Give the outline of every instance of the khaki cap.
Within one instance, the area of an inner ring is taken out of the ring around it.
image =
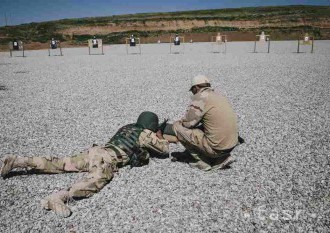
[[[210,83],[208,78],[204,75],[198,75],[194,77],[191,80],[191,86],[189,90],[190,92],[192,88],[192,87],[196,85],[205,84]]]

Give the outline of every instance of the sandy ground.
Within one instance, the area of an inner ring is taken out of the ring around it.
[[[190,78],[201,73],[209,76],[215,90],[227,96],[238,116],[240,134],[246,139],[246,143],[236,148],[232,154],[238,160],[228,169],[206,173],[189,167],[186,163],[171,162],[169,158],[161,159],[153,158],[147,166],[132,169],[122,168],[108,185],[91,198],[68,203],[74,214],[66,220],[40,208],[40,200],[53,192],[68,186],[86,174],[33,175],[25,172],[17,173],[5,180],[0,179],[0,232],[130,232],[329,232],[330,195],[329,190],[329,132],[330,41],[315,41],[315,52],[296,54],[296,41],[273,42],[270,54],[265,53],[265,48],[258,47],[259,53],[253,53],[253,42],[233,42],[227,44],[227,53],[212,53],[218,49],[209,43],[186,44],[183,54],[169,54],[169,44],[158,44],[142,45],[142,54],[127,55],[124,45],[105,46],[103,56],[88,56],[88,48],[63,49],[64,56],[48,56],[48,50],[26,51],[26,57],[9,57],[9,53],[0,53],[0,158],[10,153],[22,156],[45,155],[63,156],[76,154],[94,143],[103,144],[123,125],[135,121],[140,112],[148,110],[158,113],[161,119],[166,117],[173,121],[182,117],[190,97],[189,88]],[[171,152],[183,151],[183,146],[171,144]]]

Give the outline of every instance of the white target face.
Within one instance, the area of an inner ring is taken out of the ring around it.
[[[308,42],[309,41],[309,37],[306,36],[304,39],[305,42]]]

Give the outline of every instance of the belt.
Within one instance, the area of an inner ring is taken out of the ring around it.
[[[235,146],[229,149],[221,150],[213,150],[216,152],[220,154],[227,154],[231,152],[235,147]]]

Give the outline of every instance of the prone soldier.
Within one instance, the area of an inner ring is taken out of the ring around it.
[[[47,197],[41,201],[42,207],[48,210],[53,210],[57,214],[63,217],[69,217],[72,213],[69,207],[65,203],[72,198],[84,198],[89,197],[98,192],[112,179],[114,172],[118,171],[118,168],[128,165],[132,167],[142,166],[148,163],[151,153],[164,154],[168,154],[169,150],[169,142],[163,138],[161,130],[158,130],[158,117],[155,113],[149,112],[142,112],[139,116],[136,123],[126,125],[119,129],[115,135],[103,146],[94,146],[85,151],[71,157],[58,158],[56,157],[26,157],[8,156],[4,161],[1,170],[1,176],[5,178],[12,169],[19,168],[32,168],[39,172],[51,174],[70,172],[89,172],[88,177],[66,189],[62,190]]]

